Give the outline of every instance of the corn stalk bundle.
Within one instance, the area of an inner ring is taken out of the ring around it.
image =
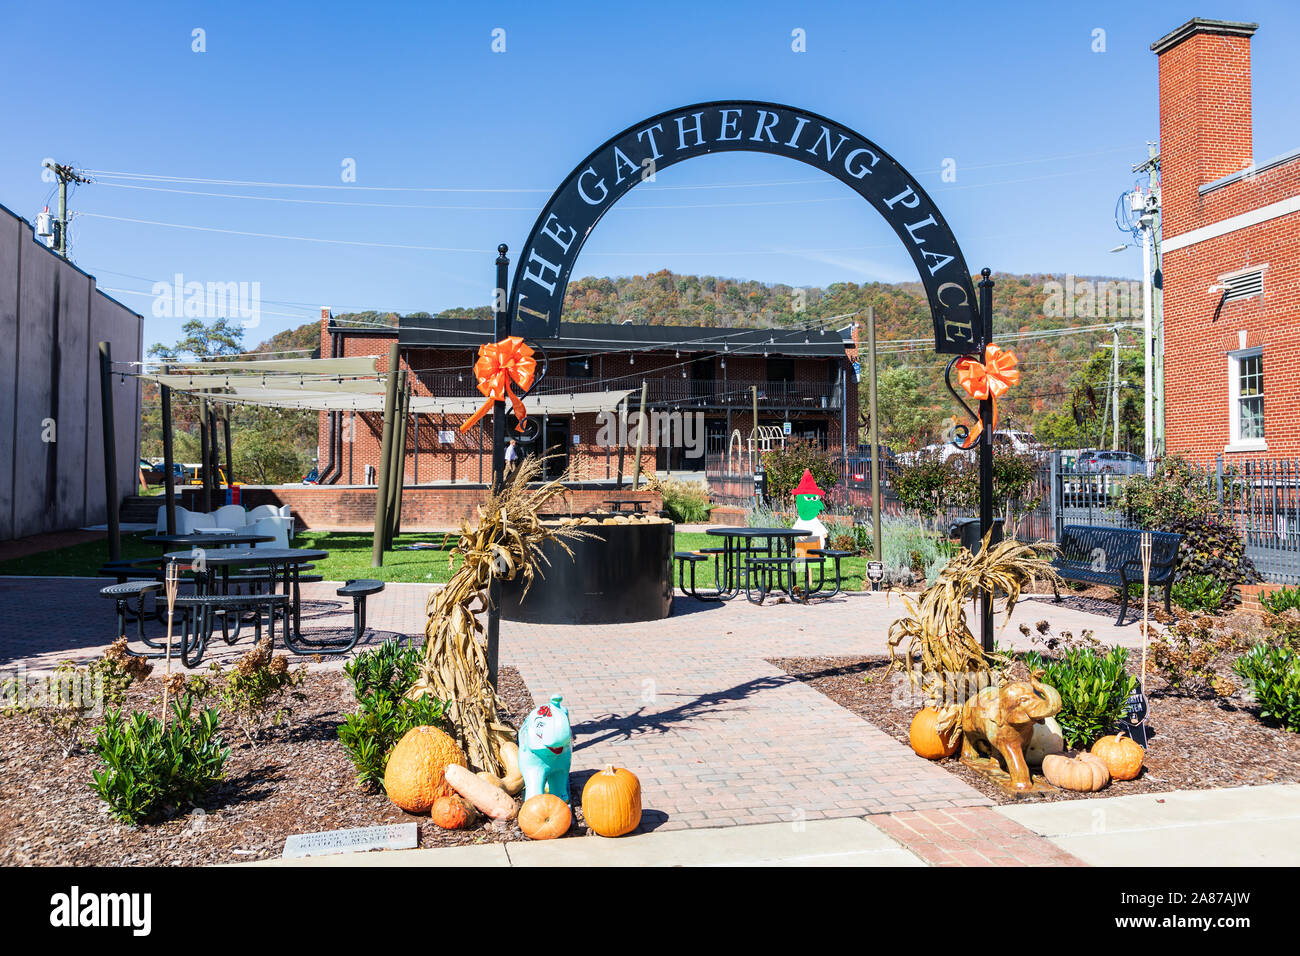
[[[542,545],[552,539],[571,555],[562,538],[588,536],[578,528],[543,524],[538,515],[545,505],[566,492],[560,479],[529,488],[542,469],[542,459],[531,456],[522,461],[504,486],[478,509],[479,519],[474,526],[463,522],[459,541],[448,559],[454,568],[458,557],[462,560],[443,589],[432,591],[427,604],[426,654],[419,678],[407,694],[414,699],[428,693],[445,702],[447,716],[456,738],[473,766],[501,776],[506,769],[499,756],[501,744],[514,741],[515,731],[504,716],[508,709],[489,680],[486,640],[486,617],[489,584],[494,577],[504,580],[522,579],[525,594],[541,573]]]
[[[891,623],[888,638],[893,666],[905,667],[912,684],[940,714],[938,729],[943,733],[956,723],[963,701],[997,680],[997,676],[1012,663],[1006,655],[985,652],[967,622],[967,604],[984,592],[1004,597],[1004,627],[1024,589],[1034,578],[1049,582],[1059,580],[1047,556],[1053,549],[1051,545],[1031,545],[1010,537],[990,547],[987,534],[977,555],[964,548],[945,566],[938,579],[922,593],[919,602],[903,597],[908,614]]]

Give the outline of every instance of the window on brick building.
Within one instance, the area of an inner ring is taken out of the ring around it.
[[[1231,447],[1246,447],[1263,448],[1265,440],[1264,401],[1265,397],[1262,350],[1257,348],[1229,353],[1229,380]]]

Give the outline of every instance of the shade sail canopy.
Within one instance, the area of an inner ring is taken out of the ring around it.
[[[213,361],[190,363],[165,363],[172,373],[190,375],[220,375],[232,372],[251,373],[297,373],[311,375],[333,375],[350,376],[375,374],[376,355],[338,358],[319,358]]]

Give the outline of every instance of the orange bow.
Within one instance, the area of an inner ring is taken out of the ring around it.
[[[526,412],[522,401],[509,386],[512,381],[521,390],[526,391],[532,384],[536,369],[534,350],[519,337],[511,336],[499,342],[481,345],[474,369],[478,390],[488,398],[474,415],[461,425],[460,431],[465,432],[492,409],[495,402],[510,400],[517,421],[516,431],[523,432]]]
[[[992,401],[992,428],[996,431],[997,419],[997,399],[1019,381],[1020,373],[1015,367],[1019,361],[1013,352],[1005,350],[994,344],[989,344],[985,350],[985,360],[983,364],[973,357],[963,357],[957,364],[958,382],[972,398],[981,401],[987,399]],[[977,418],[976,424],[961,447],[969,448],[974,445],[984,426],[982,419]]]

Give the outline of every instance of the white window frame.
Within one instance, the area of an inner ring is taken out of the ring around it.
[[[1228,406],[1229,442],[1224,452],[1254,452],[1267,450],[1265,438],[1242,439],[1240,435],[1240,367],[1242,360],[1258,356],[1262,359],[1264,348],[1259,346],[1228,352]]]

